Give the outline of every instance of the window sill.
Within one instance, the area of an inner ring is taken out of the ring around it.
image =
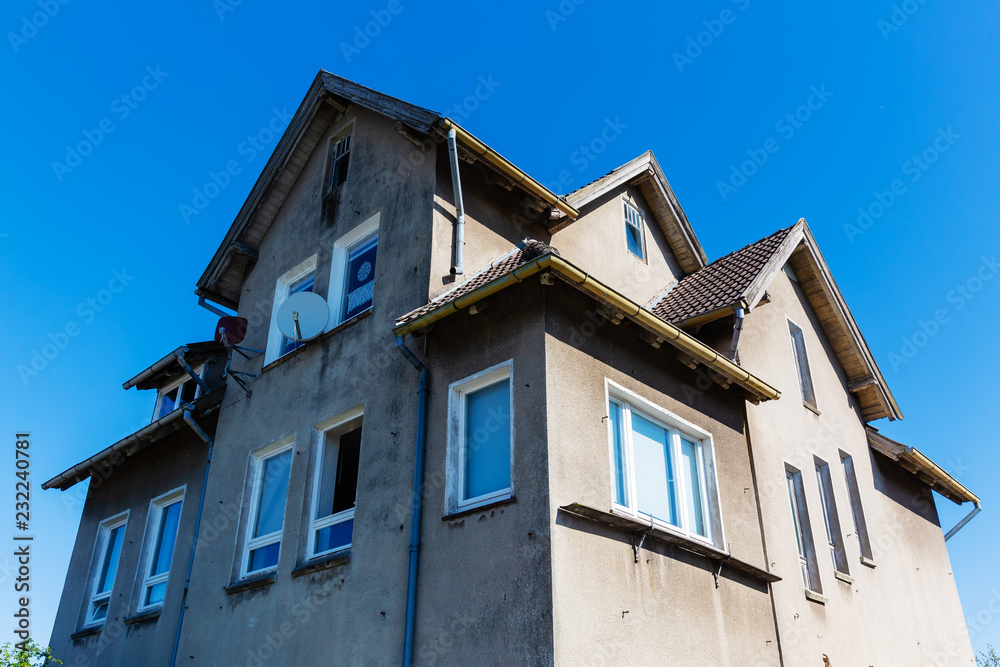
[[[276,574],[272,572],[266,574],[253,576],[253,577],[240,580],[231,584],[224,589],[227,595],[231,595],[242,592],[266,586],[275,583],[276,579]]]
[[[316,338],[305,342],[304,344],[264,365],[261,369],[262,374],[287,362],[297,357],[298,352],[307,348],[316,343],[323,341],[362,320],[372,315],[374,308],[369,309],[352,317],[320,335]]]
[[[349,563],[351,554],[349,549],[323,556],[312,561],[307,561],[301,564],[291,571],[291,575],[293,578],[307,575]]]
[[[720,565],[724,565],[742,573],[769,583],[781,581],[781,577],[732,557],[731,555],[702,543],[656,528],[651,530],[648,524],[608,511],[603,511],[575,503],[558,508],[565,513],[614,527],[633,535],[640,532],[653,539],[670,544],[689,552],[707,558]]]
[[[489,511],[497,507],[515,503],[517,497],[512,495],[507,497],[502,498],[473,507],[460,509],[442,516],[443,522],[468,516],[475,514]]]
[[[849,585],[853,585],[855,580],[848,574],[837,571],[835,571],[835,578]]]
[[[806,599],[815,603],[825,606],[829,600],[821,594],[805,588],[805,595]]]
[[[128,617],[123,621],[125,625],[131,625],[151,620],[156,620],[160,615],[163,607],[157,607],[140,613],[137,613]]]
[[[104,627],[103,624],[83,629],[70,635],[70,640],[76,640],[101,633]]]
[[[876,564],[873,560],[863,556],[860,557],[860,562],[864,565],[872,569],[876,568]]]
[[[803,406],[818,416],[822,415],[817,407],[803,400]]]

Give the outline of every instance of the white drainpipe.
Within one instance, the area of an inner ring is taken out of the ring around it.
[[[449,129],[447,137],[448,148],[451,167],[453,190],[455,199],[456,213],[457,218],[455,236],[454,262],[451,270],[452,274],[461,275],[464,271],[464,235],[465,217],[461,186],[455,129]]]

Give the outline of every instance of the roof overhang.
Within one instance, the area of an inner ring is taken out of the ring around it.
[[[639,188],[650,207],[658,225],[665,236],[682,270],[687,274],[705,266],[707,262],[707,256],[652,152],[648,151],[591,183],[566,196],[566,202],[580,210],[608,193],[626,185],[632,185]],[[567,226],[574,221],[570,217],[556,213],[549,226],[550,231],[554,232]]]
[[[948,499],[958,504],[969,502],[979,505],[980,499],[963,485],[920,451],[891,439],[879,433],[875,428],[867,426],[868,441],[872,449],[889,458]]]
[[[184,418],[185,408],[179,408],[70,468],[42,484],[43,489],[57,488],[61,490],[65,490],[94,475],[106,476],[129,457],[179,430],[188,428]],[[224,384],[193,403],[193,411],[198,415],[210,414],[219,408],[224,392]]]
[[[224,354],[225,349],[222,344],[211,341],[182,345],[123,384],[125,390],[135,387],[141,390],[146,389],[158,388],[186,372],[181,361],[195,365],[218,354]]]
[[[700,364],[708,368],[710,377],[724,387],[734,383],[744,390],[748,399],[756,403],[780,398],[780,391],[750,373],[715,350],[606,285],[561,257],[552,253],[547,253],[512,270],[472,291],[447,301],[411,320],[399,319],[393,333],[397,336],[418,333],[432,324],[487,298],[536,274],[548,271],[609,308],[621,319],[628,319],[646,332],[649,341],[657,347],[666,341],[677,350],[687,365],[694,367]]]

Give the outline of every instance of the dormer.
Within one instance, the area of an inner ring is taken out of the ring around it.
[[[218,386],[225,385],[221,377],[227,357],[223,345],[213,342],[199,342],[181,346],[123,384],[124,389],[135,387],[140,390],[151,389],[158,390],[151,422],[156,422],[186,405],[193,404]]]

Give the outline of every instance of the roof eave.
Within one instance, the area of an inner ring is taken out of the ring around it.
[[[869,443],[872,448],[892,460],[945,497],[959,505],[966,501],[978,505],[981,499],[920,451],[884,436],[875,427],[867,426],[867,434]]]

